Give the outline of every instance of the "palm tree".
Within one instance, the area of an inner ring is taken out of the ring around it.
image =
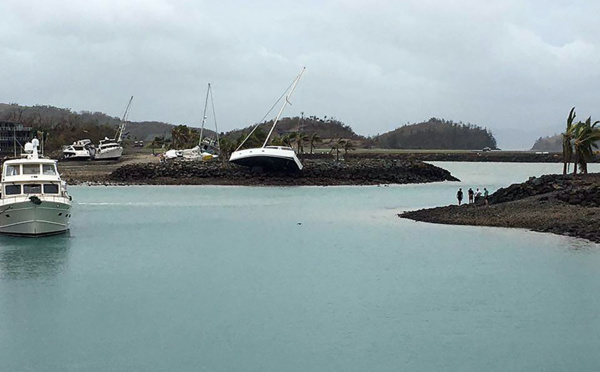
[[[281,141],[282,145],[286,146],[291,147],[292,145],[293,140],[296,138],[296,132],[291,132],[281,138]]]
[[[339,161],[339,154],[341,149],[344,148],[346,141],[341,138],[340,138],[334,142],[334,140],[330,140],[329,144],[331,148],[330,153],[330,154],[334,152],[335,150],[336,156],[336,161]]]
[[[321,143],[322,141],[318,134],[317,133],[313,133],[309,138],[308,140],[310,147],[310,154],[312,154],[315,147],[317,143]]]
[[[562,133],[563,143],[563,175],[566,175],[570,164],[573,152],[573,146],[572,142],[576,125],[572,124],[576,116],[575,107],[573,107],[570,112],[567,121],[566,132]]]
[[[173,148],[183,148],[192,147],[196,145],[199,140],[199,134],[197,130],[189,127],[185,125],[179,125],[179,126],[172,128],[172,144]]]
[[[593,149],[598,147],[596,143],[600,138],[600,128],[595,126],[600,123],[600,121],[595,121],[593,124],[590,117],[584,122],[578,122],[575,127],[574,136],[574,152],[577,158],[577,163],[581,172],[587,175],[587,163],[593,154]],[[575,166],[574,173],[572,174],[577,174],[577,166]]]
[[[297,144],[298,154],[299,152],[299,154],[304,152],[304,143],[310,140],[309,136],[305,133],[300,131],[296,133],[296,137],[295,140]]]
[[[349,140],[348,140],[344,142],[343,147],[345,154],[349,153],[348,152],[356,149],[353,143]]]

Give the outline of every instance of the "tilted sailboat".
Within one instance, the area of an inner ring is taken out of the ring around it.
[[[220,154],[219,138],[213,99],[212,94],[211,85],[209,82],[208,85],[203,114],[203,117],[198,145],[190,149],[186,149],[182,150],[182,158],[186,160],[210,160],[219,156]],[[204,136],[204,129],[207,118],[207,113],[209,98],[211,105],[215,128],[215,138]]]
[[[131,96],[122,119],[119,127],[116,133],[115,138],[112,139],[106,138],[100,141],[98,146],[93,156],[94,160],[116,160],[120,158],[123,152],[123,148],[121,144],[128,116],[129,110],[134,96]]]
[[[232,153],[229,161],[235,164],[248,167],[255,169],[282,170],[293,171],[301,171],[303,167],[295,152],[291,147],[285,146],[269,146],[267,145],[277,123],[287,104],[291,104],[289,100],[295,89],[306,68],[304,67],[294,81],[289,89],[284,102],[262,146],[258,148],[240,149],[258,126],[255,127],[237,149]]]
[[[191,161],[202,161],[211,160],[218,157],[220,153],[219,137],[211,85],[209,82],[208,85],[203,114],[203,118],[200,130],[198,145],[192,148],[179,150],[177,149],[172,149],[165,152],[164,155],[166,159],[181,159]],[[211,106],[215,128],[215,137],[204,136],[204,130],[207,118],[207,114],[209,99],[210,99]]]

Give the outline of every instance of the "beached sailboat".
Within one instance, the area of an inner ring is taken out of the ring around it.
[[[231,163],[256,169],[299,171],[304,168],[293,149],[287,146],[269,146],[268,142],[284,109],[290,102],[290,98],[305,70],[305,66],[294,81],[288,91],[283,104],[273,123],[273,124],[261,148],[240,149],[257,128],[258,123],[246,138],[231,155],[230,160]]]
[[[211,84],[208,83],[202,122],[200,130],[198,145],[188,149],[179,150],[173,149],[166,151],[164,155],[166,159],[174,159],[178,158],[190,161],[205,161],[217,158],[220,154],[219,138],[213,99],[212,94]],[[207,115],[209,100],[210,101],[215,128],[214,127],[215,137],[205,136],[204,130],[207,119]]]
[[[110,139],[106,137],[105,139],[100,141],[98,146],[93,156],[93,160],[118,160],[121,156],[123,152],[123,148],[121,144],[128,116],[129,110],[134,96],[131,96],[122,119],[119,127],[114,138]]]
[[[68,230],[71,214],[71,198],[66,191],[66,183],[62,181],[57,169],[56,160],[39,158],[38,153],[39,140],[34,139],[25,145],[25,151],[21,159],[9,160],[3,163],[0,185],[0,233],[14,235],[40,236],[61,233]]]

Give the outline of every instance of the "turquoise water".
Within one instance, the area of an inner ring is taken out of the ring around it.
[[[71,187],[75,202],[70,235],[36,239],[0,237],[0,370],[13,371],[561,371],[596,371],[600,369],[600,246],[581,240],[517,230],[424,224],[395,217],[402,210],[453,203],[457,187],[487,187],[492,190],[534,175],[562,170],[557,164],[501,164],[435,163],[449,169],[464,182],[380,187],[297,187],[287,188],[199,187]]]

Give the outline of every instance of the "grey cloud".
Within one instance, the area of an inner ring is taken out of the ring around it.
[[[257,122],[304,64],[309,67],[286,115],[304,114],[335,117],[352,126],[358,133],[369,135],[388,131],[407,122],[417,122],[433,116],[484,125],[497,134],[501,148],[528,148],[537,137],[561,131],[569,107],[576,106],[581,115],[598,115],[595,94],[600,86],[598,69],[600,35],[594,29],[594,15],[600,11],[600,6],[586,2],[498,1],[365,1],[351,0],[294,2],[262,0],[257,2],[231,1],[227,3],[176,1],[26,2],[10,0],[0,3],[0,12],[7,15],[1,25],[0,58],[3,62],[0,78],[5,88],[0,93],[0,102],[18,102],[22,104],[48,104],[80,110],[100,110],[118,117],[129,95],[137,96],[130,116],[132,120],[153,120],[199,125],[206,82],[213,84],[220,128],[227,130]]]

